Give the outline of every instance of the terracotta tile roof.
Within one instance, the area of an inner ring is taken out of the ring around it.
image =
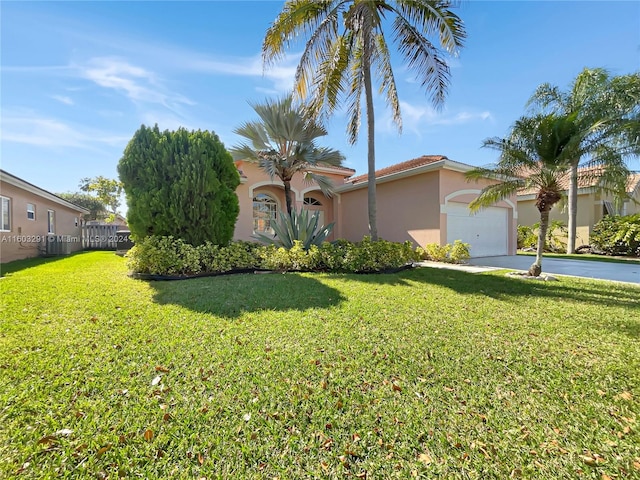
[[[383,168],[375,171],[376,178],[379,178],[393,174],[409,170],[437,162],[448,159],[443,155],[425,155],[420,157]],[[363,174],[346,180],[347,183],[355,184],[362,183],[367,181],[367,174]]]

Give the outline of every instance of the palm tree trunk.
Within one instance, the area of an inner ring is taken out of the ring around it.
[[[567,254],[571,254],[575,253],[577,228],[577,199],[578,183],[577,179],[578,175],[578,165],[577,162],[571,166],[570,173],[570,178],[568,196],[568,209],[569,213],[568,218],[568,231]]]
[[[546,237],[549,224],[549,210],[546,209],[540,212],[540,226],[538,234],[538,238],[536,256],[536,260],[531,266],[528,273],[533,276],[539,276],[542,271],[542,261]]]
[[[283,182],[284,186],[285,197],[287,212],[289,216],[291,216],[292,210],[292,199],[291,197],[292,193],[290,183],[290,181],[285,181]]]
[[[372,241],[378,241],[377,222],[376,189],[375,164],[375,132],[373,99],[371,73],[370,58],[370,54],[368,50],[369,41],[365,40],[365,52],[363,60],[363,76],[364,81],[367,118],[368,161],[368,209],[369,231]]]

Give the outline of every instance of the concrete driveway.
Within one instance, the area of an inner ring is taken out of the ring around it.
[[[563,259],[543,257],[542,267],[543,273],[555,275],[567,275],[640,284],[640,263],[633,262],[625,263],[619,263]],[[469,265],[487,267],[501,268],[526,271],[534,261],[536,257],[524,255],[485,257],[473,258],[468,261]]]

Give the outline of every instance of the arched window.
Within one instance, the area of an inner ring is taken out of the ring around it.
[[[272,223],[276,221],[277,217],[277,204],[274,198],[267,194],[263,193],[259,193],[253,197],[253,231],[259,233],[266,233],[273,234]]]
[[[306,206],[314,206],[321,207],[322,203],[318,200],[314,198],[309,196],[305,196],[303,200],[303,204]]]

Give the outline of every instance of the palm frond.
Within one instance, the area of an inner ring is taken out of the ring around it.
[[[482,209],[490,206],[516,193],[523,183],[519,180],[514,180],[510,181],[506,181],[484,187],[479,195],[473,201],[469,203],[469,208],[471,212],[476,212]],[[473,178],[472,174],[469,178]]]
[[[398,44],[399,51],[407,61],[408,68],[415,72],[416,76],[431,98],[435,107],[442,107],[450,80],[450,71],[446,62],[440,53],[439,49],[414,26],[401,16],[396,16],[393,23],[394,36]]]
[[[385,97],[386,104],[391,111],[394,123],[397,125],[399,133],[402,133],[402,121],[399,101],[396,84],[390,60],[390,53],[384,37],[381,33],[375,36],[376,47],[372,56],[372,64],[376,67],[377,75],[380,80],[380,86],[379,93]]]
[[[304,177],[305,181],[309,183],[316,183],[320,188],[323,194],[328,197],[332,197],[335,186],[329,177],[313,173],[314,172],[307,171]]]

